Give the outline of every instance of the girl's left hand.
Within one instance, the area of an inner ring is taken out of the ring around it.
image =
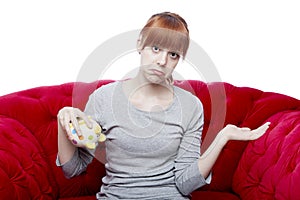
[[[270,122],[266,122],[266,123],[262,125],[256,129],[252,130],[248,128],[240,128],[234,125],[229,124],[221,130],[221,134],[222,132],[224,136],[228,138],[228,140],[238,140],[242,141],[255,140],[262,136],[266,131],[269,128]]]

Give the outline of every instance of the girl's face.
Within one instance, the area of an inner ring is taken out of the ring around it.
[[[179,61],[180,57],[177,53],[170,51],[167,49],[163,49],[158,46],[147,46],[140,51],[141,55],[141,71],[143,75],[149,82],[157,84],[163,84],[167,82],[172,76],[172,74],[176,66]]]

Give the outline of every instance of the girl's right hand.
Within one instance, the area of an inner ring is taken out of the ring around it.
[[[92,123],[85,113],[80,110],[80,109],[72,107],[65,107],[60,110],[59,111],[57,116],[59,123],[59,124],[64,131],[67,135],[70,140],[72,137],[72,133],[69,125],[71,122],[73,126],[77,133],[77,134],[79,138],[82,134],[81,130],[78,123],[78,120],[81,119],[85,121],[87,126],[90,128],[92,128]]]

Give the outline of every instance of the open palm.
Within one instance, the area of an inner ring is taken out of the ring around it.
[[[248,128],[240,128],[234,125],[232,125],[230,124],[223,128],[222,131],[224,134],[225,135],[229,137],[229,140],[240,140],[244,141],[251,140],[255,140],[262,136],[266,131],[269,128],[270,122],[266,122],[266,123],[257,128],[252,130]]]

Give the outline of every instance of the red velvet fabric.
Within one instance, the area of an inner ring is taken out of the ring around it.
[[[271,127],[263,138],[251,143],[233,141],[229,142],[225,147],[212,170],[212,183],[192,193],[192,199],[295,199],[299,198],[300,194],[296,188],[300,185],[300,161],[299,156],[300,142],[300,101],[296,99],[280,94],[265,92],[250,87],[237,87],[227,83],[217,82],[208,84],[200,81],[191,80],[189,81],[176,81],[176,85],[194,93],[203,102],[205,119],[201,151],[203,152],[214,138],[217,132],[228,123],[255,128],[267,121],[272,122]],[[95,159],[84,174],[71,179],[65,179],[60,168],[55,165],[57,150],[57,124],[56,115],[63,106],[74,106],[83,109],[90,93],[102,85],[112,82],[108,80],[89,83],[68,83],[60,85],[34,88],[10,94],[0,97],[0,199],[94,199],[95,193],[99,191],[101,179],[105,174],[104,165]]]
[[[249,144],[242,157],[234,176],[233,188],[236,193],[239,193],[242,198],[246,200],[259,199],[281,199],[298,200],[300,197],[300,130],[300,112],[281,111],[268,119],[272,122],[269,133],[265,135],[259,140],[249,143]]]

